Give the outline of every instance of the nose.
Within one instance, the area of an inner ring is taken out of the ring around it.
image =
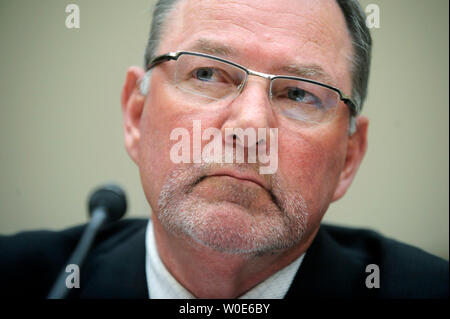
[[[254,147],[262,143],[267,143],[269,136],[269,128],[276,128],[276,119],[269,98],[269,89],[270,81],[264,78],[255,76],[249,76],[248,79],[239,95],[231,102],[228,116],[221,129],[225,144],[236,143],[236,147],[240,146],[246,148]],[[243,137],[235,133],[236,129],[241,129],[247,132],[254,131],[256,139],[247,138],[247,143]],[[258,129],[262,129],[258,134]]]

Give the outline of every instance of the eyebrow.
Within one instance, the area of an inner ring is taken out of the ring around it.
[[[323,67],[317,64],[289,64],[277,69],[283,74],[276,74],[279,75],[288,75],[304,78],[321,82],[335,87],[335,83],[331,76],[325,71]],[[216,55],[224,57],[235,57],[239,55],[233,47],[217,41],[201,38],[188,48],[189,51],[193,51],[212,55]]]
[[[189,47],[188,51],[189,50],[191,50],[203,53],[214,55],[218,55],[228,57],[230,56],[233,57],[237,56],[236,50],[230,46],[227,45],[219,42],[207,39],[200,39],[195,42],[193,46]]]
[[[331,76],[323,69],[323,67],[317,64],[303,64],[299,65],[295,64],[291,64],[281,68],[281,71],[299,77],[314,80],[333,86],[335,85],[335,83]]]

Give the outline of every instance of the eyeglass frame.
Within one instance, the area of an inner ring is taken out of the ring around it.
[[[340,101],[344,102],[349,108],[351,117],[350,130],[350,135],[354,133],[355,129],[355,117],[359,115],[360,111],[360,106],[353,101],[351,97],[345,94],[339,89],[330,85],[306,78],[283,75],[277,75],[264,73],[252,70],[245,67],[234,62],[215,56],[203,53],[187,51],[173,51],[153,58],[146,68],[147,72],[145,78],[140,84],[140,89],[143,96],[147,90],[148,82],[151,69],[160,64],[172,60],[176,61],[180,56],[184,54],[208,58],[224,63],[229,64],[242,70],[247,74],[247,76],[242,86],[239,90],[238,94],[240,94],[246,83],[249,75],[258,76],[266,79],[272,82],[272,80],[277,79],[297,80],[321,86],[332,90],[338,93]]]

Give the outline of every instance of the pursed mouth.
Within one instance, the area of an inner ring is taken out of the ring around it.
[[[262,188],[268,191],[270,191],[269,187],[268,187],[266,182],[261,178],[253,174],[243,172],[229,171],[221,170],[209,174],[203,178],[210,177],[222,177],[220,176],[233,178],[241,181],[245,181],[250,182],[257,185]]]
[[[267,186],[267,184],[257,178],[253,177],[249,177],[249,175],[241,174],[226,173],[222,171],[218,171],[201,177],[192,185],[192,189],[193,188],[198,184],[209,177],[221,177],[221,176],[233,178],[239,180],[252,182],[267,191],[272,201],[277,207],[281,212],[282,210],[280,203],[277,198],[271,190],[271,188]],[[235,176],[238,175],[239,177]]]
[[[264,186],[257,182],[251,179],[245,178],[239,178],[231,175],[225,174],[214,174],[206,177],[227,177],[232,178],[237,180],[242,181],[250,182],[259,186],[260,187],[264,188]]]

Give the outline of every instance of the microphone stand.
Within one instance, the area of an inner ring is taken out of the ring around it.
[[[72,254],[67,264],[74,264],[81,268],[87,254],[98,231],[108,218],[108,215],[105,207],[101,206],[95,208],[91,215],[91,219],[80,240],[75,250]],[[67,277],[67,274],[64,267],[60,273],[49,294],[47,299],[64,299],[70,291],[65,282]]]

